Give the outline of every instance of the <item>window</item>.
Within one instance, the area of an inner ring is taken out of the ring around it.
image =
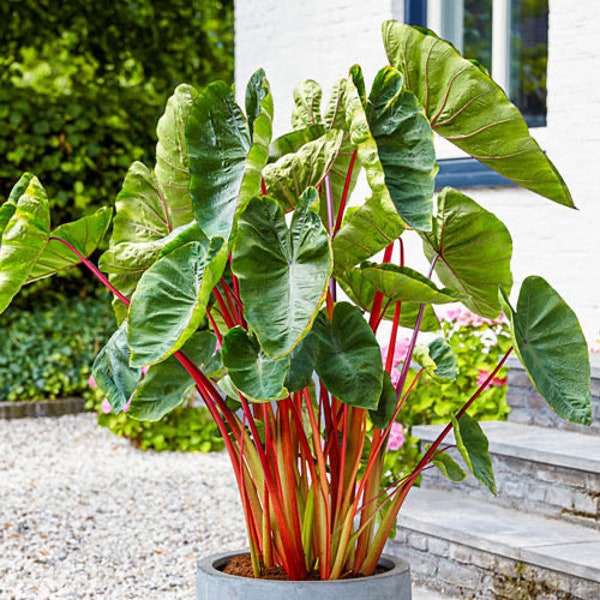
[[[513,103],[519,107],[530,127],[543,128],[546,124],[546,78],[548,35],[548,0],[405,0],[405,22],[428,27],[452,43],[465,57],[476,60],[486,67],[494,79],[505,91]],[[471,160],[462,157],[442,144],[442,157],[446,154],[454,160],[440,161],[439,185],[469,186],[508,185],[507,180]]]
[[[465,57],[477,60],[486,67],[494,79],[521,110],[530,126],[544,126],[546,122],[546,81],[548,18],[548,0],[428,0],[427,5],[427,26],[452,43]]]

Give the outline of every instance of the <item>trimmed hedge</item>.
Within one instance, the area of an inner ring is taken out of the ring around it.
[[[20,306],[11,307],[0,316],[0,330],[4,333],[0,338],[0,400],[9,401],[52,399],[63,397],[90,395],[88,382],[94,357],[110,336],[114,328],[114,318],[109,298],[105,295],[100,297],[77,298],[77,301],[50,297],[42,301],[38,300],[32,310],[23,310]]]
[[[6,0],[0,4],[0,49],[0,202],[4,201],[24,170],[35,173],[48,191],[53,211],[63,223],[94,211],[98,203],[116,197],[128,167],[134,159],[153,164],[156,124],[167,98],[178,83],[187,82],[199,87],[216,78],[233,81],[233,0],[137,0],[133,2],[106,3],[99,0],[74,0],[58,6],[53,0]]]

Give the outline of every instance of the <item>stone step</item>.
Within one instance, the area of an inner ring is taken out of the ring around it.
[[[488,421],[480,423],[489,440],[497,486],[499,504],[555,518],[559,518],[600,530],[600,436],[506,422]],[[433,487],[459,491],[486,500],[490,497],[489,491],[470,475],[465,481],[458,483],[451,482],[433,467],[423,474],[423,487]],[[430,444],[441,430],[442,426],[419,426],[413,428],[412,435]],[[453,449],[448,452],[461,463],[457,451]],[[451,435],[447,439],[452,445],[455,439]]]
[[[386,551],[409,560],[413,585],[430,587],[447,596],[496,600],[598,600],[600,596],[600,533],[589,528],[522,512],[448,490],[413,488],[400,512],[396,539],[387,543]]]
[[[509,359],[507,402],[510,407],[508,418],[510,422],[544,427],[565,429],[585,433],[595,433],[600,435],[600,354],[591,354],[591,361],[592,423],[590,427],[581,426],[566,422],[553,411],[542,397],[534,388],[528,376],[520,362],[514,356]]]

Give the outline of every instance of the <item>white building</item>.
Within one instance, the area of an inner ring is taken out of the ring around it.
[[[306,0],[297,3],[278,0],[238,0],[236,7],[236,82],[239,95],[253,71],[263,66],[271,83],[276,111],[275,134],[288,132],[293,88],[298,81],[309,78],[319,81],[326,93],[335,80],[347,75],[349,67],[358,62],[363,68],[368,83],[387,61],[381,39],[381,24],[388,19],[427,25],[468,52],[478,51],[497,81],[530,113],[531,131],[568,183],[578,211],[565,208],[526,191],[511,186],[476,169],[473,163],[458,160],[461,154],[447,143],[439,148],[440,161],[440,174],[453,185],[462,189],[504,221],[513,235],[515,291],[524,277],[533,273],[547,279],[576,311],[591,345],[600,335],[600,188],[597,175],[600,156],[600,48],[599,44],[600,3],[587,0],[572,3],[565,0],[457,0]],[[515,84],[515,71],[524,60],[525,67],[537,69],[537,88],[527,95],[519,94]],[[527,61],[527,44],[542,47],[542,55]],[[546,92],[547,104],[540,107]],[[547,49],[547,68],[544,72]]]

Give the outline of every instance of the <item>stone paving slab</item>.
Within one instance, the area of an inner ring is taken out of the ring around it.
[[[592,529],[517,511],[479,500],[474,500],[455,492],[426,489],[412,489],[401,511],[398,524],[402,527],[462,544],[487,552],[597,582],[600,590],[600,532]]]
[[[502,455],[594,473],[600,473],[600,436],[514,423],[495,421],[484,421],[480,424],[490,443],[489,449],[492,454]],[[441,431],[443,426],[434,425],[413,427],[412,435],[427,442],[433,441]],[[447,439],[449,443],[454,443],[454,436],[450,433]]]

